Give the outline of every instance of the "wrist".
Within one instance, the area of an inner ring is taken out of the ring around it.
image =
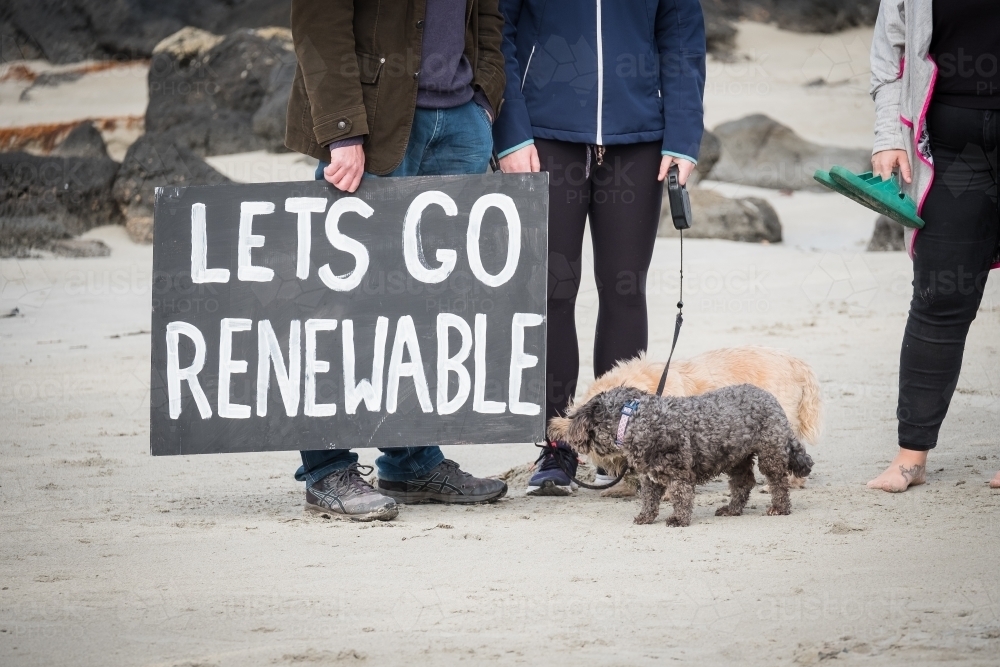
[[[498,159],[503,159],[520,150],[534,144],[534,140],[533,138],[501,151],[498,155]]]
[[[357,145],[361,145],[363,142],[363,136],[356,136],[332,142],[326,146],[331,153],[334,150],[345,147]]]

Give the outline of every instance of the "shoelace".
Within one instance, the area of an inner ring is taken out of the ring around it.
[[[547,443],[543,445],[538,445],[542,450],[535,462],[537,464],[541,463],[537,470],[541,471],[555,469],[565,469],[556,457],[562,457],[566,463],[571,465],[577,462],[577,457],[575,453],[570,450],[558,447],[553,443]]]
[[[370,475],[374,470],[373,466],[358,464],[354,463],[343,471],[346,484],[350,490],[364,494],[375,489],[364,479],[364,475]]]
[[[472,476],[471,474],[461,469],[458,463],[452,460],[445,459],[438,465],[447,468],[449,473],[453,473],[458,475],[464,479]]]

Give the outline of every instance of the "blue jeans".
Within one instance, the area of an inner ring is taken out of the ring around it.
[[[453,175],[486,173],[493,148],[491,124],[486,111],[475,102],[471,101],[461,106],[449,109],[416,109],[410,136],[402,162],[389,176]],[[444,455],[437,445],[380,449],[383,454],[376,459],[379,477],[389,481],[404,481],[422,476],[444,461]],[[333,472],[344,469],[357,462],[358,455],[347,449],[301,451],[302,465],[295,474],[296,480],[312,485]],[[320,161],[315,173],[316,180],[323,180],[323,169],[330,163]],[[376,177],[366,173],[365,178]]]

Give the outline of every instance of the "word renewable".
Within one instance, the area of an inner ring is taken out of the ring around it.
[[[155,201],[150,416],[153,455],[447,444],[535,442],[544,439],[546,282],[547,278],[547,174],[466,176],[366,179],[356,193],[342,193],[324,182],[257,184],[157,188]]]

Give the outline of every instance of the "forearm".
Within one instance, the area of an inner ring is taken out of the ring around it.
[[[527,73],[522,71],[517,56],[517,36],[522,0],[501,0],[500,5],[504,21],[503,28],[502,54],[504,59],[505,83],[503,109],[498,111],[494,128],[494,144],[497,155],[502,158],[515,152],[533,143],[532,128],[525,101],[521,91],[524,84],[522,78]]]
[[[706,50],[704,20],[698,0],[679,0],[671,6],[661,3],[656,22],[656,37],[660,63],[660,87],[663,100],[664,130],[661,154],[695,162],[697,158],[704,129],[703,120],[703,100],[706,71]]]
[[[871,78],[870,93],[875,104],[875,119],[873,152],[904,148],[902,124],[900,118],[900,105],[902,86],[901,79],[905,64],[905,26],[902,0],[885,0],[881,5],[873,36],[871,51]]]

